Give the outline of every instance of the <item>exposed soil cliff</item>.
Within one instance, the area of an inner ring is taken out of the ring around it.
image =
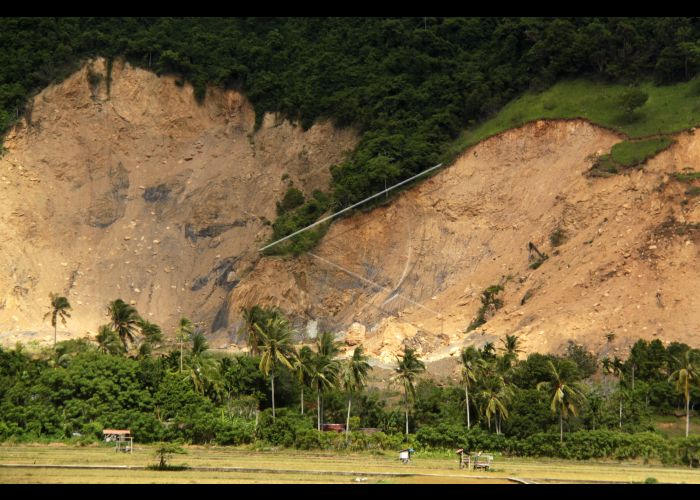
[[[83,336],[105,322],[106,303],[118,297],[133,302],[144,316],[163,325],[168,334],[181,314],[206,323],[215,348],[239,342],[240,308],[257,304],[278,306],[291,314],[305,338],[325,329],[343,333],[349,348],[360,343],[387,364],[405,343],[432,360],[448,357],[465,344],[495,341],[508,333],[520,336],[525,351],[560,351],[570,339],[596,351],[620,354],[637,338],[698,343],[700,312],[698,245],[700,241],[700,196],[687,195],[688,187],[670,175],[685,169],[700,170],[700,137],[691,132],[679,134],[676,144],[637,170],[607,178],[586,177],[595,155],[608,151],[622,137],[580,120],[534,123],[503,133],[466,151],[456,163],[382,207],[336,221],[318,248],[300,258],[260,258],[257,250],[270,234],[275,205],[291,182],[306,192],[329,185],[328,166],[339,162],[358,141],[354,132],[318,123],[306,132],[269,114],[260,130],[254,131],[254,110],[239,93],[210,90],[203,105],[196,104],[190,87],[127,66],[115,65],[108,92],[104,64],[99,60],[62,83],[45,90],[35,100],[29,121],[6,138],[8,151],[0,161],[0,190],[4,199],[0,222],[0,341],[52,340],[53,330],[43,319],[50,291],[66,294],[75,308],[67,329],[59,326],[59,338]],[[482,304],[482,290],[500,284],[502,307],[486,309],[485,323],[468,331]],[[549,257],[534,270],[530,242]],[[558,247],[549,239],[559,229]],[[604,336],[616,333],[610,344]]]
[[[524,351],[560,352],[570,339],[601,353],[624,355],[629,344],[639,338],[686,341],[697,345],[700,322],[698,243],[700,239],[700,198],[686,196],[687,185],[674,180],[669,174],[689,167],[696,171],[700,158],[700,138],[691,132],[679,135],[677,144],[640,169],[608,178],[587,178],[593,155],[604,153],[621,137],[583,121],[536,122],[502,134],[466,151],[456,163],[387,206],[337,222],[314,254],[298,261],[265,259],[233,294],[234,302],[270,302],[321,323],[313,328],[347,328],[349,345],[361,344],[388,363],[405,342],[433,360],[453,354],[464,344],[494,341],[509,333],[520,336]],[[487,310],[485,325],[466,332],[482,305],[481,292],[491,285],[503,285],[503,308]],[[530,266],[539,256],[528,248],[530,242],[550,257],[534,270]],[[554,248],[549,237],[559,228],[563,242]],[[273,279],[284,286],[274,288],[259,286]],[[609,346],[604,334],[615,332],[615,340]]]
[[[41,319],[48,308],[50,291],[67,295],[74,309],[66,330],[59,324],[59,340],[93,333],[105,322],[106,303],[119,297],[132,302],[146,318],[164,325],[167,333],[182,314],[206,323],[213,330],[229,328],[228,294],[258,259],[257,247],[272,233],[267,222],[275,219],[275,202],[281,198],[290,183],[308,193],[328,186],[329,166],[342,160],[357,142],[354,131],[334,129],[329,123],[315,125],[307,131],[268,114],[259,130],[254,131],[254,111],[244,97],[233,91],[210,90],[202,106],[196,103],[190,86],[177,84],[174,78],[158,76],[126,65],[115,64],[108,90],[105,63],[99,59],[58,85],[50,87],[35,98],[29,120],[6,137],[7,152],[0,160],[0,191],[4,200],[0,221],[0,334],[5,345],[21,340],[53,341],[53,328]]]

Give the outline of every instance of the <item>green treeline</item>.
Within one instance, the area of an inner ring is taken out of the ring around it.
[[[197,98],[205,100],[207,84],[242,90],[255,106],[258,121],[266,111],[277,111],[307,127],[316,119],[333,118],[339,126],[356,126],[362,133],[361,142],[348,160],[332,167],[332,192],[329,200],[314,199],[281,215],[273,226],[275,239],[290,233],[328,209],[348,205],[442,161],[450,161],[448,146],[463,129],[489,117],[525,90],[542,90],[563,78],[583,76],[627,84],[653,78],[657,84],[688,80],[700,70],[700,23],[698,18],[249,18],[2,18],[0,27],[0,133],[25,112],[26,97],[75,70],[83,58],[100,55],[112,59],[120,57],[159,74],[177,74],[193,84]],[[296,252],[316,242],[323,230],[279,250]]]
[[[129,428],[138,442],[177,441],[239,445],[348,450],[397,449],[408,443],[423,450],[461,448],[497,451],[516,456],[547,456],[569,458],[642,458],[672,463],[697,464],[700,459],[700,436],[667,438],[656,429],[656,422],[663,418],[687,422],[700,398],[700,350],[674,341],[666,346],[659,340],[635,342],[626,361],[604,354],[600,359],[572,341],[561,355],[532,354],[519,361],[519,338],[507,335],[497,346],[489,341],[480,348],[466,347],[460,354],[461,379],[434,381],[424,376],[424,366],[415,352],[407,347],[398,356],[387,383],[369,383],[372,368],[360,347],[347,359],[340,359],[341,345],[330,332],[322,333],[313,343],[293,344],[297,334],[280,311],[254,307],[244,312],[249,354],[231,355],[212,353],[200,328],[183,317],[173,342],[166,345],[157,326],[140,319],[136,310],[118,300],[109,304],[111,323],[103,326],[94,341],[81,339],[58,342],[55,347],[29,353],[21,345],[9,350],[0,348],[0,441],[71,440],[86,444],[100,439],[103,428]],[[349,433],[319,432],[325,422],[349,424]],[[372,428],[377,432],[365,433],[362,428]]]

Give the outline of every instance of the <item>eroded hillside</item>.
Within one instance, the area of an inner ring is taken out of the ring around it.
[[[232,292],[234,302],[273,303],[312,320],[311,327],[349,328],[349,344],[361,344],[388,363],[405,342],[433,360],[450,355],[465,343],[481,344],[512,334],[520,336],[524,351],[560,352],[570,339],[601,353],[624,355],[627,347],[639,338],[697,343],[700,321],[698,246],[700,221],[700,199],[684,194],[689,187],[669,175],[687,168],[696,169],[700,155],[700,138],[691,132],[679,135],[677,144],[638,170],[607,178],[587,178],[594,156],[605,152],[622,138],[611,132],[582,121],[538,122],[496,136],[465,152],[455,164],[387,206],[335,223],[315,253],[298,260],[270,259],[260,262],[248,279]],[[467,333],[481,305],[481,291],[492,285],[502,285],[503,308],[487,312],[486,323]],[[529,242],[550,257],[537,269],[531,269]],[[554,248],[549,238],[558,228],[565,235],[561,244]],[[260,285],[274,280],[281,286],[271,288]],[[610,345],[604,336],[612,331],[616,337]]]
[[[53,328],[42,318],[48,307],[50,291],[65,294],[74,308],[67,329],[59,324],[59,340],[92,334],[105,322],[106,303],[119,297],[134,304],[146,318],[163,325],[168,333],[182,314],[206,323],[211,331],[229,328],[228,294],[258,259],[257,247],[272,233],[267,221],[275,220],[275,202],[281,198],[290,183],[308,193],[328,186],[329,166],[342,160],[357,142],[354,131],[334,129],[329,123],[317,124],[306,131],[267,114],[260,129],[254,131],[254,110],[238,92],[210,90],[202,106],[196,103],[190,86],[125,65],[115,64],[108,87],[105,64],[99,59],[58,85],[46,89],[35,98],[28,120],[5,138],[6,153],[0,160],[0,188],[4,202],[0,220],[0,333],[3,343],[13,345],[16,340],[53,341]]]
[[[3,343],[53,339],[53,329],[43,319],[50,291],[66,294],[75,308],[67,329],[59,326],[59,338],[83,336],[105,322],[106,303],[118,297],[133,302],[142,314],[171,332],[181,314],[206,323],[215,348],[240,343],[241,306],[277,305],[290,314],[305,338],[325,329],[343,333],[350,348],[360,343],[385,363],[406,343],[430,359],[448,357],[465,344],[495,341],[507,334],[520,335],[524,351],[560,351],[570,339],[601,353],[614,350],[619,356],[637,338],[696,343],[700,325],[698,245],[700,221],[700,198],[670,174],[687,170],[700,171],[700,138],[692,132],[679,134],[676,144],[640,169],[605,178],[586,177],[594,156],[608,151],[622,137],[581,120],[538,122],[500,134],[464,152],[456,163],[382,207],[336,221],[317,249],[300,257],[261,257],[257,250],[269,236],[276,203],[290,183],[308,193],[329,184],[328,166],[339,162],[358,140],[353,132],[318,123],[306,132],[268,114],[257,132],[252,108],[239,93],[210,90],[203,105],[196,104],[190,87],[126,66],[115,65],[108,91],[104,64],[99,60],[62,83],[45,90],[35,100],[28,122],[7,136],[7,152],[0,161],[0,187],[4,201],[0,221],[0,335]],[[487,311],[484,324],[468,331],[481,305],[482,290],[500,284],[503,307]],[[530,242],[550,257],[533,270]],[[559,229],[562,243],[555,247],[549,239]],[[616,338],[609,346],[604,335],[613,332]]]

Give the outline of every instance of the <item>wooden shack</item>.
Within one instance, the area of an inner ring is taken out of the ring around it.
[[[133,449],[133,437],[129,429],[103,429],[103,437],[106,442],[115,442],[115,451],[120,451],[132,453]]]

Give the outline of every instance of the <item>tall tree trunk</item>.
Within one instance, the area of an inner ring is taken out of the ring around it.
[[[406,426],[406,439],[408,440],[409,429],[408,414],[408,399],[406,391],[405,394],[405,406]]]
[[[304,413],[304,389],[302,385],[301,392],[301,397],[300,410],[302,416]]]
[[[54,348],[55,348],[57,341],[57,322],[55,325],[54,323],[55,331],[54,344]]]
[[[564,412],[560,411],[560,442],[563,442],[563,413]]]
[[[685,437],[688,438],[689,434],[689,398],[686,398],[686,428]]]
[[[317,389],[317,430],[320,431],[321,429],[321,418],[320,393],[320,389]]]
[[[620,396],[619,411],[619,427],[621,430],[622,426],[622,395]]]
[[[347,443],[349,436],[349,423],[351,408],[351,397],[349,394],[348,401],[348,410],[346,422],[346,429],[345,434],[346,434],[345,438]]]
[[[275,406],[274,387],[274,367],[271,373],[271,379],[272,399],[273,420],[275,420]]]
[[[634,389],[635,371],[635,366],[633,363],[632,367],[632,371],[631,386],[632,392]]]
[[[465,386],[466,404],[467,417],[468,431],[470,428],[470,416],[469,399],[468,386],[468,382]]]
[[[183,343],[181,340],[180,345],[180,374],[183,370]]]

